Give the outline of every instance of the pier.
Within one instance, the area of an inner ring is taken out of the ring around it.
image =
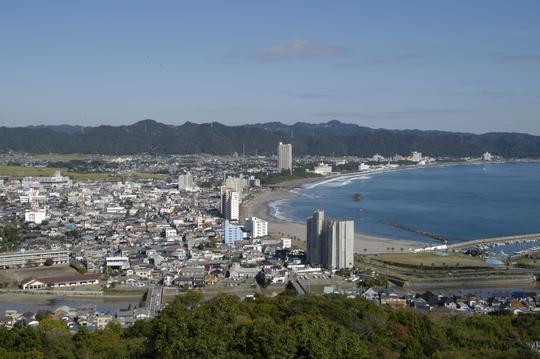
[[[540,233],[532,233],[534,234],[514,235],[515,236],[498,237],[479,239],[462,242],[454,244],[449,244],[447,249],[462,249],[471,247],[503,242],[521,241],[540,240]]]

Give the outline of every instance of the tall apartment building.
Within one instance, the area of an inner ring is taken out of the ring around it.
[[[239,221],[239,212],[240,198],[239,193],[223,186],[221,189],[221,212],[223,217],[228,220],[233,221]]]
[[[313,213],[313,216],[307,219],[306,227],[307,229],[307,262],[314,266],[319,266],[330,269],[351,268],[354,263],[354,221],[350,220],[332,220],[324,218],[324,211],[318,210]]]
[[[229,176],[224,179],[223,186],[224,186],[239,193],[242,193],[245,189],[249,187],[249,179],[241,176],[235,177],[237,176]]]
[[[328,248],[325,267],[332,269],[348,268],[352,268],[354,263],[354,221],[350,220],[331,220],[328,225],[326,231],[328,238],[327,244]]]
[[[178,189],[182,191],[186,191],[190,192],[193,191],[194,187],[193,180],[193,175],[189,172],[185,173],[187,174],[181,175],[179,176],[178,181]]]
[[[324,211],[318,210],[313,213],[312,217],[307,219],[307,248],[306,257],[307,263],[314,265],[321,265],[322,261],[322,252],[326,250],[321,247],[325,244],[321,238],[322,234],[324,219]]]
[[[252,237],[255,238],[267,236],[268,232],[268,222],[263,220],[256,217],[248,217],[245,222],[245,226],[247,231],[252,233]]]
[[[290,144],[284,144],[280,142],[278,146],[278,171],[280,172],[284,170],[287,170],[292,172],[292,145]]]

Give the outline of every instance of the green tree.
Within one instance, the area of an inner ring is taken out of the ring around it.
[[[67,325],[62,321],[58,319],[54,318],[44,318],[46,319],[42,319],[39,323],[39,327],[44,330],[48,331],[50,330],[54,330],[67,331],[68,329]]]
[[[45,262],[44,263],[45,266],[52,266],[54,264],[54,260],[51,258],[47,258]]]

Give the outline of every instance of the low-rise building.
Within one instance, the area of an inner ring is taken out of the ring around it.
[[[224,243],[227,244],[232,244],[245,238],[245,231],[243,227],[239,225],[233,224],[232,224],[227,220],[225,221],[224,232]]]
[[[0,268],[6,269],[9,268],[32,266],[40,266],[45,265],[47,261],[52,265],[65,264],[69,263],[69,256],[70,252],[67,250],[45,250],[41,251],[35,251],[13,252],[2,254],[0,254]]]
[[[97,274],[87,274],[83,275],[74,275],[53,277],[39,278],[30,278],[22,281],[20,285],[23,290],[32,289],[43,289],[63,287],[86,285],[99,284],[99,280],[100,276]]]
[[[111,268],[116,267],[117,267],[123,270],[128,268],[130,267],[129,258],[124,256],[120,256],[116,257],[107,257],[106,260],[106,266]]]

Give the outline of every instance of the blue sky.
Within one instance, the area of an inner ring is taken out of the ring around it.
[[[293,122],[325,122],[333,119],[373,127],[435,129],[475,132],[512,131],[540,134],[540,1],[292,1],[132,1],[5,1],[0,3],[0,125],[12,126],[39,124],[128,124],[147,118],[170,124],[217,121],[229,125],[270,121]]]

